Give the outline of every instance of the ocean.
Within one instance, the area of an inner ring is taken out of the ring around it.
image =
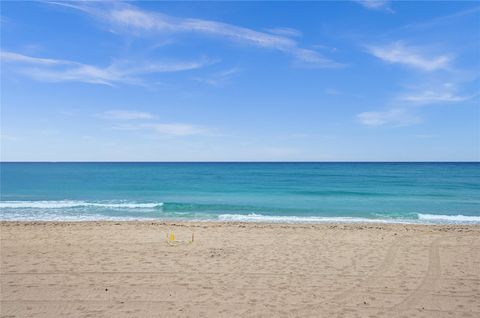
[[[220,221],[317,223],[324,222],[438,223],[480,224],[480,163],[12,163],[2,162],[0,166],[0,220],[45,220],[68,221],[97,220],[153,220]]]

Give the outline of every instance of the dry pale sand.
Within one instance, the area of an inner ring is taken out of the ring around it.
[[[291,225],[199,223],[125,223],[103,222],[68,223],[17,223],[3,222],[1,228],[1,317],[318,317],[480,317],[480,226],[365,225]],[[187,245],[169,246],[164,238],[169,229],[174,229],[178,239],[187,239],[195,230],[195,243]]]

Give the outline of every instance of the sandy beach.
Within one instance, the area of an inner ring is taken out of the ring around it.
[[[480,317],[480,226],[364,224],[340,225],[327,224],[307,225],[223,223],[99,222],[58,223],[49,222],[2,222],[1,230],[1,317]],[[195,242],[170,245],[165,241],[169,230],[174,231],[177,240],[188,241],[195,232]]]

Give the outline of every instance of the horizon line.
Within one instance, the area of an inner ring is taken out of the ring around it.
[[[1,161],[0,159],[0,164],[5,163],[480,163],[480,160],[475,161],[473,160],[456,160],[458,161],[445,160],[433,161],[429,160],[421,161],[423,160],[400,161],[353,161],[355,160],[349,161],[254,161],[256,160],[248,161],[101,161],[35,161]]]

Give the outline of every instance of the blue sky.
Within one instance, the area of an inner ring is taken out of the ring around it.
[[[1,159],[5,161],[386,161],[480,161],[480,5],[476,2],[449,1],[427,2],[352,1],[346,2],[210,2],[1,2]]]

